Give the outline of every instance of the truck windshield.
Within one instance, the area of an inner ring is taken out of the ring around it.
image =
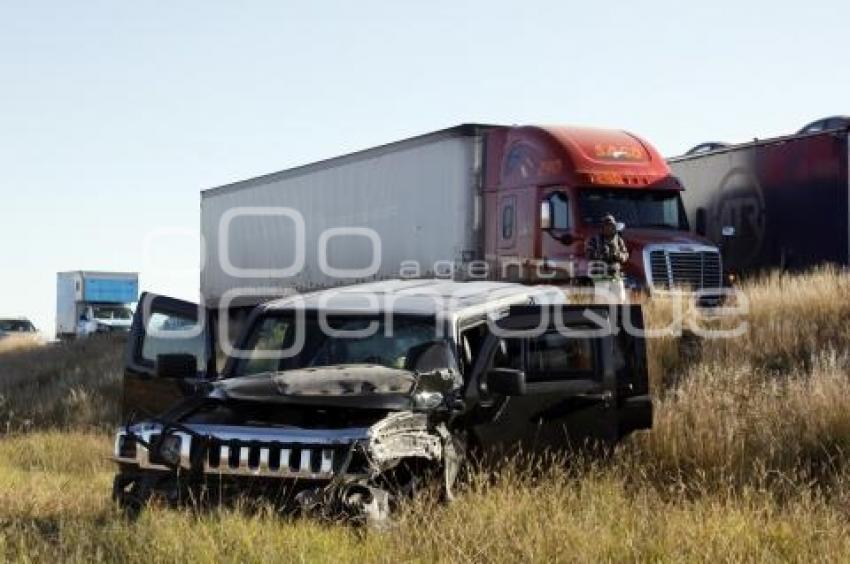
[[[399,369],[416,370],[423,355],[436,340],[435,322],[433,317],[419,316],[327,316],[322,319],[308,315],[296,323],[296,318],[290,315],[265,317],[255,324],[242,353],[245,357],[238,362],[233,375],[239,376],[309,367],[317,367],[347,364],[373,364]]]
[[[105,305],[97,305],[93,307],[93,315],[95,319],[106,320],[128,320],[132,318],[132,312],[127,306]]]
[[[585,224],[598,224],[603,216],[610,213],[619,221],[625,223],[626,227],[639,228],[660,228],[682,230],[687,230],[688,226],[679,193],[675,191],[665,190],[618,189],[594,189],[585,189],[580,192],[579,203],[581,215]]]

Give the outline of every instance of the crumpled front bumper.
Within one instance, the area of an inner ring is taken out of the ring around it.
[[[276,429],[272,428],[194,425],[188,427],[194,434],[178,430],[168,430],[167,436],[173,451],[172,457],[157,449],[162,438],[162,426],[153,424],[123,429],[117,433],[113,460],[120,464],[144,470],[160,471],[177,470],[200,472],[207,475],[238,476],[319,480],[328,480],[344,469],[354,445],[368,438],[368,428],[351,428],[343,430],[309,430],[293,428]],[[175,440],[179,440],[179,458],[173,446]]]
[[[192,424],[168,430],[163,437],[163,425],[148,423],[123,428],[117,433],[113,460],[123,466],[154,471],[181,471],[207,475],[317,480],[329,480],[341,474],[353,478],[375,475],[398,460],[413,457],[438,461],[442,459],[445,438],[429,429],[426,414],[411,412],[399,412],[391,414],[369,427],[352,427],[341,429],[307,429],[296,427],[260,427]]]

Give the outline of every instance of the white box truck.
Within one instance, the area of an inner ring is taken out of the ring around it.
[[[56,339],[70,339],[84,337],[96,333],[125,334],[129,332],[135,303],[138,301],[138,273],[125,272],[70,271],[57,273],[56,322]]]

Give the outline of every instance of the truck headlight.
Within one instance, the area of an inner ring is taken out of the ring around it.
[[[640,281],[635,277],[630,275],[626,275],[623,279],[624,285],[626,289],[633,290],[638,290],[642,288]]]
[[[176,465],[180,464],[182,440],[180,436],[174,435],[169,435],[162,438],[159,447],[159,455],[164,462],[171,465]]]

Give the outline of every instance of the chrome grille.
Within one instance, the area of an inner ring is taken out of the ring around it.
[[[311,477],[330,477],[341,465],[346,455],[347,446],[342,446],[291,444],[267,444],[252,442],[229,441],[225,443],[212,443],[208,449],[205,470],[212,473],[277,475]]]
[[[648,267],[651,287],[658,289],[670,289],[674,287],[689,288],[693,290],[713,289],[721,287],[721,262],[719,252],[710,250],[686,251],[667,249],[654,249],[649,252]]]
[[[662,288],[670,288],[669,277],[669,267],[666,252],[662,250],[650,251],[650,267],[651,285]]]
[[[347,442],[316,444],[247,439],[213,439],[207,444],[203,464],[204,472],[210,474],[260,476],[269,477],[317,479],[330,479],[342,468],[348,455],[351,443]],[[134,444],[134,449],[128,448],[128,441],[133,441],[121,432],[116,441],[116,461],[140,464],[142,468],[167,469],[165,462],[154,452],[149,451],[142,443]],[[175,432],[181,439],[180,466],[189,469],[208,439],[198,439],[181,432]],[[141,432],[140,439],[153,445],[159,437],[159,432]],[[349,469],[347,473],[351,473],[355,469]]]

